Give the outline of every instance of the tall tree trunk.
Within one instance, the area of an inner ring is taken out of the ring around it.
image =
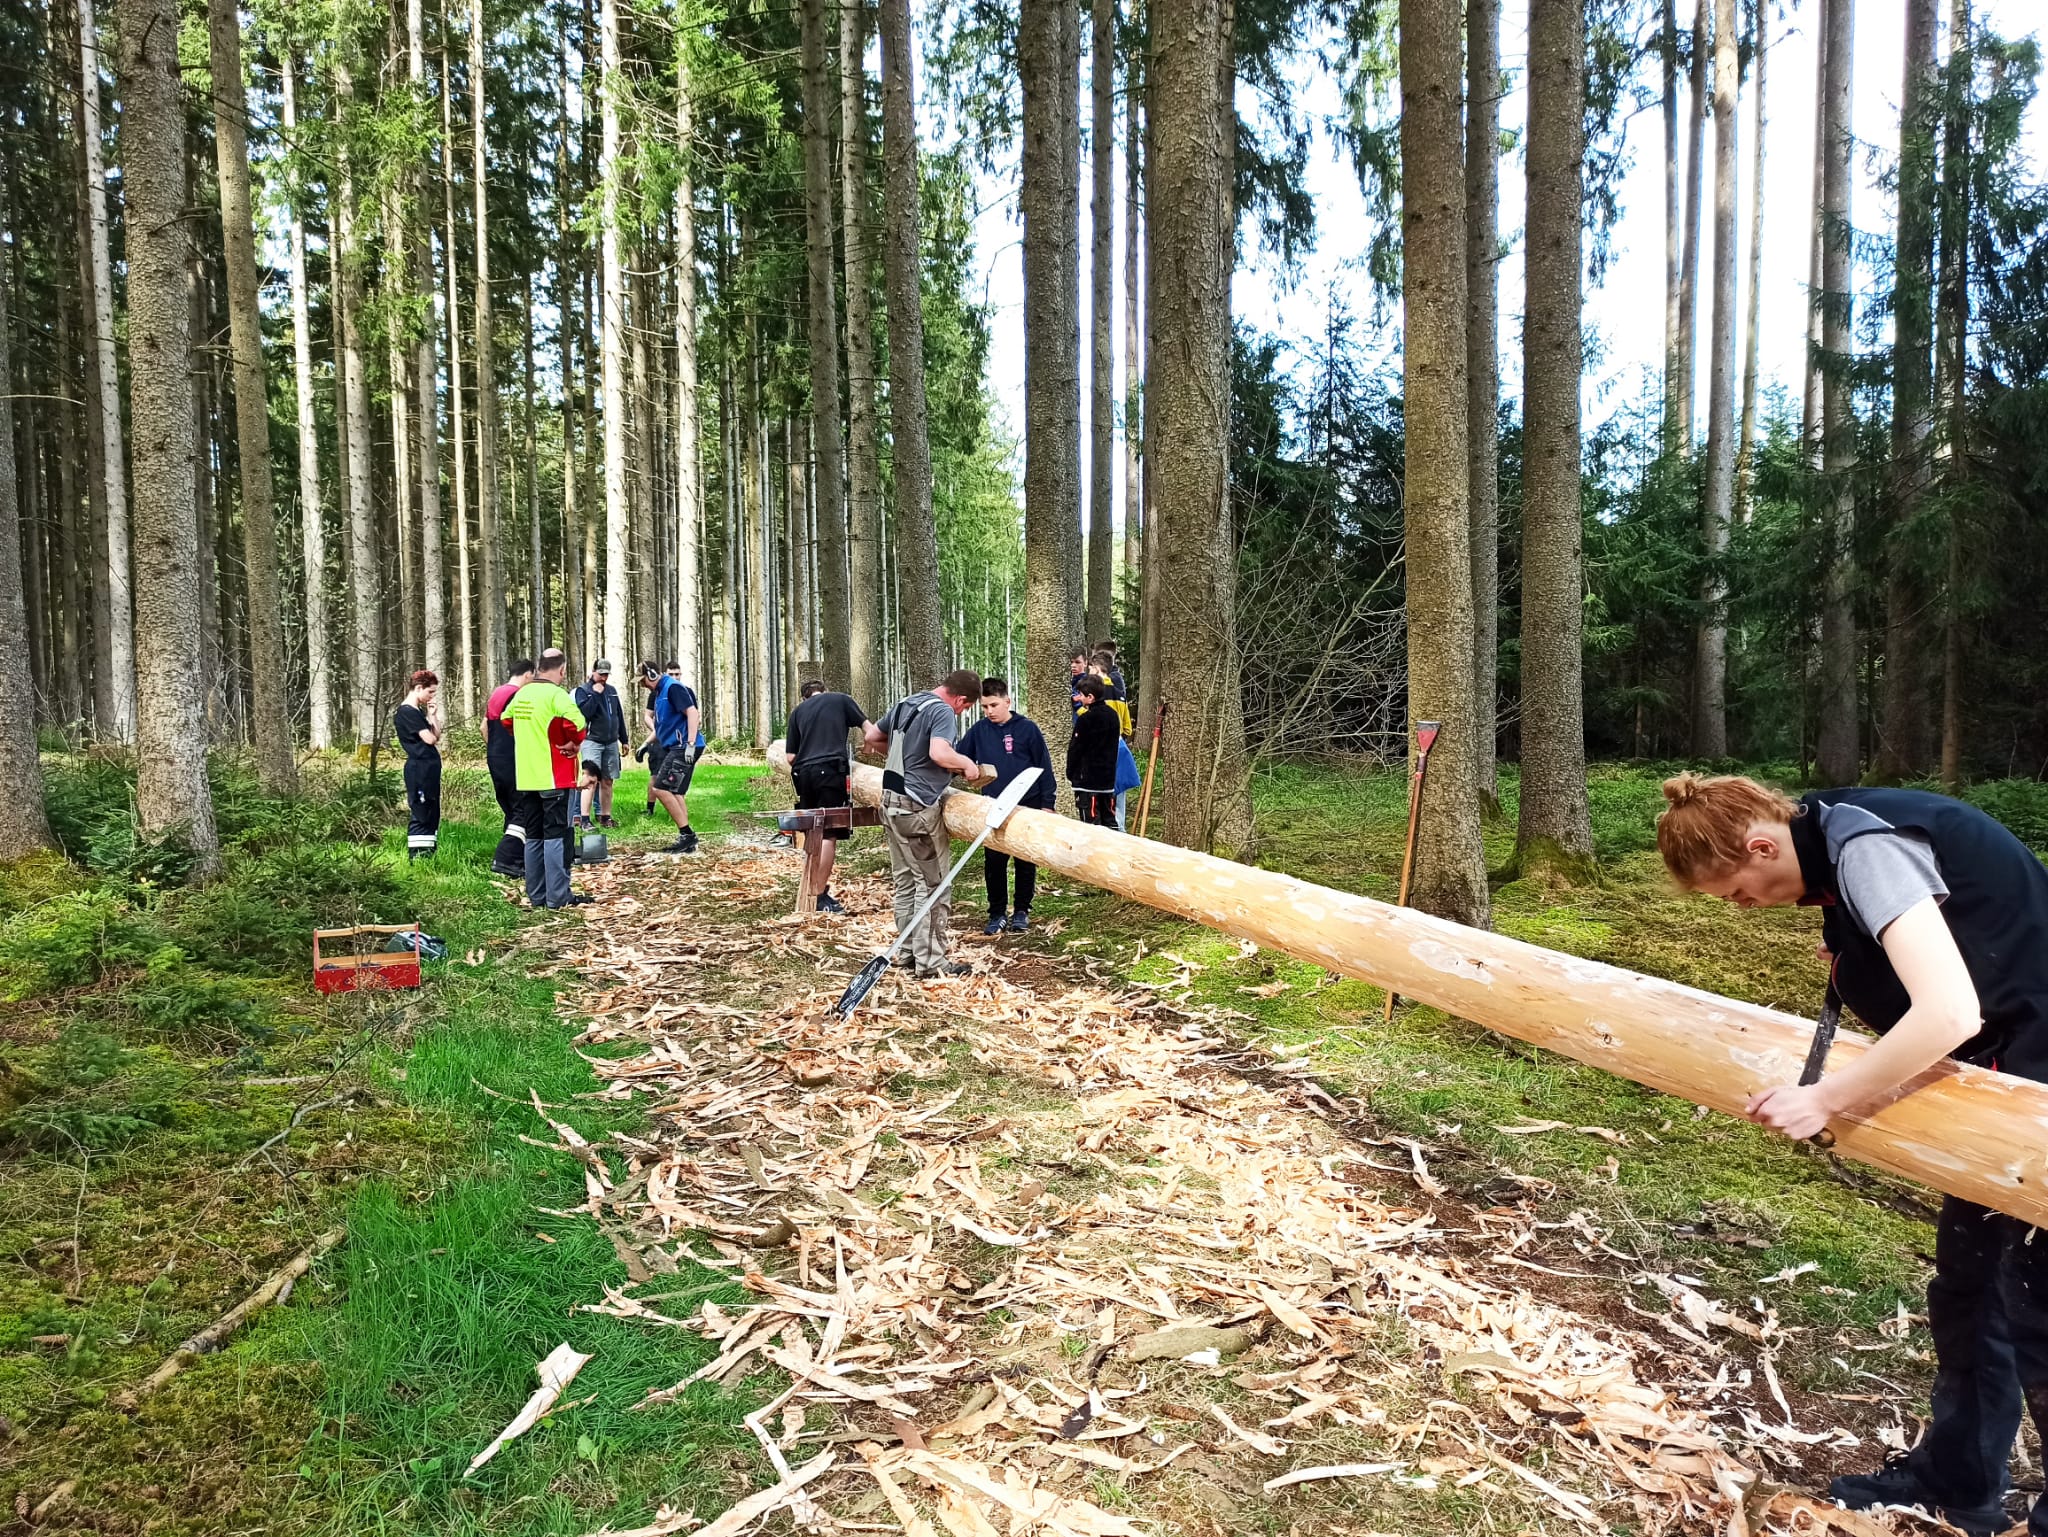
[[[1071,726],[1067,687],[1067,653],[1080,639],[1070,592],[1070,528],[1078,539],[1078,290],[1068,284],[1067,248],[1076,235],[1065,223],[1075,200],[1068,185],[1067,113],[1075,108],[1078,82],[1070,89],[1066,77],[1067,44],[1064,30],[1072,10],[1066,0],[1042,0],[1020,13],[1017,46],[1023,98],[1021,203],[1023,216],[1025,446],[1026,673],[1028,711],[1046,733],[1055,764],[1063,761]]]
[[[199,677],[190,660],[199,652],[199,573],[193,461],[189,261],[191,246],[186,220],[185,115],[178,69],[179,10],[173,0],[120,0],[118,10],[123,118],[123,185],[127,212],[128,325],[135,480],[135,549],[150,579],[137,594],[136,667],[152,684],[136,720],[136,806],[142,831],[152,838],[175,834],[191,848],[199,874],[210,873],[218,861],[218,842],[206,769],[206,731]]]
[[[100,121],[100,47],[91,0],[78,0],[81,73],[79,132],[84,161],[87,252],[91,298],[91,343],[97,366],[97,393],[88,403],[102,449],[98,463],[105,532],[105,609],[106,713],[97,723],[100,734],[120,743],[135,740],[137,710],[134,599],[131,584],[129,516],[123,445],[130,440],[122,428],[115,340],[105,172]],[[182,148],[182,127],[176,144]]]
[[[485,0],[472,0],[469,51],[472,116],[472,176],[474,199],[474,351],[476,387],[477,509],[483,592],[480,626],[483,672],[493,680],[502,677],[509,657],[505,550],[499,534],[498,411],[489,251],[487,102],[489,78],[486,57],[487,18]]]
[[[1677,446],[1688,457],[1694,448],[1698,282],[1702,213],[1705,120],[1708,108],[1707,50],[1710,0],[1696,0],[1691,35],[1690,91],[1687,138],[1686,195],[1682,240],[1678,345]]]
[[[1113,168],[1116,141],[1114,89],[1116,0],[1092,0],[1091,82],[1092,188],[1091,215],[1091,447],[1085,613],[1084,624],[1088,643],[1110,636],[1112,621],[1114,534],[1114,362],[1112,336],[1114,296],[1113,242],[1115,221]]]
[[[1911,777],[1930,768],[1934,750],[1925,649],[1929,584],[1917,566],[1912,527],[1920,514],[1932,472],[1929,444],[1933,425],[1932,366],[1935,169],[1934,133],[1940,98],[1935,68],[1936,0],[1906,0],[1893,316],[1894,348],[1891,433],[1893,507],[1886,570],[1883,712],[1876,757],[1877,776],[1890,780]]]
[[[1752,170],[1747,308],[1741,414],[1737,448],[1735,516],[1738,526],[1748,523],[1757,419],[1762,275],[1768,22],[1767,7],[1756,12],[1754,75]]]
[[[1951,0],[1948,111],[1944,127],[1939,222],[1938,334],[1934,402],[1946,426],[1950,501],[1944,623],[1943,692],[1940,765],[1943,788],[1954,795],[1961,787],[1965,652],[1968,484],[1973,475],[1968,419],[1969,233],[1972,220],[1968,100],[1973,73],[1972,15],[1969,0]]]
[[[44,809],[42,776],[38,754],[33,690],[17,687],[0,691],[0,780],[10,788],[0,799],[0,863],[12,862],[35,850],[54,846]],[[17,637],[41,633],[30,629],[21,559],[20,483],[16,459],[7,263],[0,261],[0,634]]]
[[[815,463],[818,522],[817,577],[823,673],[834,689],[847,689],[850,681],[850,639],[846,555],[847,530],[838,348],[838,317],[834,263],[832,131],[843,112],[828,79],[828,39],[824,0],[800,0],[803,130],[812,451]]]
[[[704,571],[701,544],[702,503],[699,396],[697,262],[694,166],[694,79],[689,47],[691,33],[685,28],[677,37],[677,132],[679,147],[679,175],[674,197],[677,252],[675,418],[677,548],[676,569],[677,640],[676,656],[694,687],[705,687],[702,622]],[[855,243],[849,225],[848,250]]]
[[[1483,810],[1490,813],[1498,806],[1496,755],[1498,672],[1498,463],[1499,455],[1498,262],[1500,31],[1499,0],[1467,0],[1468,60],[1464,180],[1467,234],[1466,344],[1468,368],[1467,481],[1473,602],[1473,763],[1476,789]]]
[[[410,415],[409,359],[404,319],[395,316],[386,321],[388,390],[391,428],[391,460],[390,502],[397,560],[394,604],[398,619],[402,671],[407,674],[424,665],[423,611],[415,556],[414,481]],[[380,287],[384,295],[401,296],[410,291],[412,279],[408,269],[409,245],[396,178],[387,180],[381,194],[384,251]]]
[[[453,451],[452,478],[455,506],[457,631],[461,703],[456,712],[458,719],[481,713],[480,702],[499,679],[493,674],[480,687],[474,581],[470,549],[466,427],[464,406],[458,252],[455,217],[455,141],[452,123],[452,71],[444,8],[441,68],[443,223],[443,275],[448,343],[448,391],[450,407],[450,435]]]
[[[242,72],[239,10],[233,0],[209,0],[208,11],[214,118],[235,393],[244,559],[250,638],[253,657],[251,731],[259,780],[273,793],[287,792],[297,784],[290,710],[284,695],[285,667],[270,445],[267,375],[262,350],[261,317],[246,136],[247,112]]]
[[[648,387],[646,340],[650,320],[644,276],[634,272],[626,286],[628,310],[623,322],[628,334],[630,406],[627,413],[631,465],[629,506],[632,510],[632,613],[639,651],[651,658],[662,648],[658,622],[653,529],[655,510],[652,397]]]
[[[438,346],[433,315],[437,285],[432,263],[429,214],[424,199],[426,179],[415,171],[407,176],[414,204],[409,231],[411,264],[422,317],[414,344],[413,375],[415,394],[417,505],[421,550],[420,579],[423,598],[424,666],[445,677],[449,666],[441,494]],[[428,91],[423,0],[407,0],[408,78],[416,100],[424,106]],[[456,721],[468,719],[473,705],[466,694],[451,702],[447,714]],[[438,149],[444,158],[450,151],[445,132]]]
[[[882,46],[885,195],[891,216],[885,221],[884,264],[888,315],[892,464],[902,603],[898,621],[900,643],[911,680],[920,688],[936,681],[945,671],[926,393],[921,298],[921,188],[915,118],[914,40],[908,0],[880,0],[878,15]]]
[[[1823,101],[1828,117],[1824,191],[1823,434],[1824,438],[1823,537],[1826,571],[1822,618],[1821,695],[1817,766],[1820,777],[1829,784],[1853,784],[1861,769],[1854,550],[1856,427],[1848,365],[1853,336],[1852,235],[1849,223],[1853,152],[1851,109],[1854,0],[1827,0],[1827,88]]]
[[[1678,37],[1675,0],[1661,0],[1661,54],[1665,216],[1665,334],[1663,396],[1663,451],[1675,452],[1679,443],[1680,377],[1680,337],[1683,320],[1682,297],[1682,220],[1680,188]]]
[[[841,114],[841,168],[848,404],[847,504],[848,508],[850,687],[854,697],[870,710],[882,709],[882,640],[880,551],[882,506],[879,462],[871,239],[873,231],[868,194],[864,0],[842,0],[840,7]]]
[[[1821,330],[1824,302],[1824,191],[1828,141],[1828,116],[1826,108],[1828,73],[1826,11],[1830,0],[1817,0],[1819,14],[1815,25],[1816,81],[1814,96],[1814,168],[1812,181],[1805,369],[1802,396],[1802,442],[1815,469],[1823,462],[1821,425],[1823,385]]]
[[[1710,350],[1710,390],[1705,484],[1702,508],[1702,544],[1708,567],[1701,590],[1703,614],[1695,635],[1693,752],[1696,757],[1715,759],[1726,756],[1727,627],[1723,573],[1735,493],[1735,401],[1737,136],[1739,67],[1736,0],[1715,0],[1714,118],[1715,122],[1715,235]]]
[[[764,748],[773,734],[772,684],[774,639],[770,610],[770,591],[774,568],[765,470],[767,451],[762,403],[759,321],[751,309],[747,318],[747,397],[744,405],[741,472],[744,477],[747,653],[750,687],[749,714],[755,746]]]
[[[290,283],[293,332],[299,491],[306,641],[308,657],[309,743],[317,751],[333,746],[335,702],[327,608],[326,553],[314,384],[310,293],[304,215],[306,196],[301,186],[291,186],[289,202]],[[297,136],[297,58],[288,51],[282,58],[283,125],[287,140]]]
[[[1143,160],[1140,139],[1140,103],[1142,95],[1142,54],[1134,48],[1127,56],[1125,82],[1126,96],[1124,240],[1124,329],[1125,337],[1123,426],[1125,498],[1124,531],[1124,563],[1128,581],[1135,581],[1141,566],[1143,515],[1141,473],[1142,413],[1142,328],[1140,304],[1140,263]]]
[[[1405,412],[1407,423],[1404,503],[1410,720],[1442,722],[1438,772],[1428,783],[1412,890],[1415,905],[1440,916],[1481,927],[1487,920],[1488,898],[1473,769],[1473,624],[1469,518],[1467,512],[1466,246],[1461,111],[1461,18],[1458,0],[1400,0],[1400,38]],[[1154,238],[1155,260],[1166,243]]]
[[[361,336],[361,264],[353,160],[346,139],[353,112],[353,79],[348,64],[335,62],[336,97],[343,138],[337,150],[333,218],[336,234],[335,302],[339,318],[337,364],[346,419],[345,477],[350,547],[349,575],[353,633],[352,722],[355,744],[361,750],[377,739],[381,616],[380,567],[372,492],[372,448],[368,382]]]
[[[1581,862],[1592,855],[1583,718],[1582,649],[1581,294],[1586,40],[1581,0],[1531,0],[1529,27],[1529,134],[1526,173],[1527,240],[1524,342],[1525,434],[1523,477],[1521,786],[1516,860],[1524,870],[1556,861]]]
[[[549,588],[545,563],[542,517],[539,498],[537,441],[534,404],[534,322],[531,272],[527,269],[521,276],[522,322],[524,472],[529,532],[529,570],[530,588],[529,639],[535,657],[546,648],[549,625]]]
[[[617,0],[603,0],[600,9],[602,75],[601,84],[601,151],[597,173],[600,192],[600,238],[602,273],[601,353],[602,357],[604,492],[606,511],[606,583],[601,647],[615,658],[626,653],[631,602],[630,545],[632,531],[627,476],[625,282],[620,225],[621,105],[626,86],[622,72]]]
[[[1161,366],[1149,392],[1148,413],[1159,429],[1152,445],[1164,577],[1159,651],[1142,659],[1159,677],[1160,694],[1184,721],[1181,748],[1159,792],[1168,842],[1248,858],[1256,847],[1242,719],[1240,663],[1235,628],[1235,545],[1228,477],[1230,282],[1234,259],[1234,6],[1231,0],[1153,0],[1150,72],[1158,90],[1150,188],[1151,351]],[[1064,658],[1053,653],[1052,694],[1062,738],[1067,735]],[[1036,684],[1041,652],[1027,658]]]

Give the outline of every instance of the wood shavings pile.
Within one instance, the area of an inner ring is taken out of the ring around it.
[[[1530,1291],[1527,1272],[1566,1275],[1519,1256],[1532,1223],[1498,1207],[1450,1235],[1419,1144],[1393,1164],[1318,1113],[1334,1102],[1279,1055],[1248,1077],[1244,1045],[1151,991],[1009,981],[1017,952],[963,945],[974,975],[922,985],[894,972],[851,1022],[828,1013],[844,978],[892,937],[883,882],[841,880],[850,917],[799,924],[734,909],[786,907],[794,860],[731,852],[698,861],[614,864],[594,874],[608,901],[568,965],[584,977],[585,1042],[630,1042],[631,1056],[587,1056],[607,1098],[646,1098],[655,1130],[593,1147],[559,1120],[546,1122],[584,1169],[587,1213],[611,1234],[631,1277],[587,1310],[702,1334],[719,1352],[690,1377],[647,1395],[646,1407],[773,1369],[787,1386],[747,1417],[779,1479],[709,1529],[727,1533],[781,1508],[802,1526],[980,1537],[1000,1531],[1096,1535],[1219,1528],[1175,1492],[1194,1477],[1306,1514],[1340,1498],[1483,1484],[1542,1528],[1722,1533],[1892,1530],[1765,1484],[1762,1469],[1796,1467],[1800,1447],[1854,1436],[1796,1428],[1770,1365],[1775,1317],[1748,1318],[1673,1277],[1647,1277],[1671,1304],[1654,1334],[1575,1311]],[[663,1281],[683,1253],[733,1276],[753,1300],[666,1311]],[[1760,1347],[1769,1400],[1727,1352]],[[691,1516],[664,1510],[647,1534],[692,1530]],[[1100,1498],[1105,1475],[1123,1492],[1112,1511]]]

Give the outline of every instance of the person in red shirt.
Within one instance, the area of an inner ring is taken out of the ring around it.
[[[533,680],[534,662],[523,657],[511,663],[507,680],[491,693],[486,704],[484,729],[487,767],[504,822],[504,830],[493,854],[492,873],[515,879],[524,878],[524,847],[527,831],[519,820],[512,730],[503,720],[504,709],[521,687]]]

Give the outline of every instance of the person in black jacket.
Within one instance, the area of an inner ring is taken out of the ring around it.
[[[1120,722],[1106,702],[1108,683],[1089,673],[1075,682],[1075,694],[1085,701],[1076,712],[1067,759],[1067,777],[1075,795],[1078,814],[1083,821],[1115,829],[1115,787]]]
[[[394,713],[394,730],[405,755],[403,778],[409,812],[408,860],[432,856],[436,851],[441,812],[441,784],[442,766],[440,740],[443,724],[438,699],[439,678],[431,670],[417,670],[409,676],[409,691]]]
[[[1667,867],[1681,884],[1747,908],[1799,904],[1818,908],[1834,994],[1881,1038],[1810,1085],[1786,1083],[1761,1089],[1747,1101],[1749,1117],[1792,1138],[1810,1138],[1837,1116],[1887,1102],[1944,1056],[2048,1082],[2048,871],[2010,831],[1974,806],[1927,792],[1878,788],[1821,789],[1795,801],[1743,777],[1698,779],[1688,773],[1668,781],[1656,836]],[[1937,1363],[1930,1422],[1918,1445],[1871,1473],[1838,1476],[1829,1492],[1849,1509],[1919,1504],[1974,1537],[2007,1529],[2008,1461],[2024,1411],[2048,1432],[2048,1242],[2021,1220],[1950,1195],[1940,1208],[1927,1313]],[[2048,1537],[2048,1495],[2035,1500],[2027,1533]]]
[[[582,764],[594,773],[595,783],[582,790],[582,811],[576,820],[577,827],[587,829],[595,822],[609,829],[617,825],[612,813],[613,789],[622,769],[622,746],[627,737],[625,712],[619,691],[610,686],[611,661],[599,660],[593,668],[586,684],[576,689],[572,698],[585,717],[587,733],[581,749]]]
[[[1014,711],[1007,680],[993,676],[982,679],[980,702],[983,716],[962,736],[958,749],[976,762],[993,766],[997,774],[983,793],[1000,796],[1026,767],[1036,766],[1042,772],[1021,805],[1051,811],[1056,805],[1056,782],[1048,746],[1040,728],[1028,718]],[[984,845],[984,874],[990,914],[983,933],[1026,932],[1036,884],[1036,864],[1017,858],[1014,903],[1009,895],[1010,856]]]

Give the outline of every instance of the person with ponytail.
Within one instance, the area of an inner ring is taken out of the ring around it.
[[[2005,826],[1965,802],[1922,791],[1882,788],[1823,789],[1793,800],[1748,778],[1681,775],[1666,781],[1656,840],[1668,870],[1681,885],[1747,908],[1801,905],[1820,909],[1823,957],[1844,1005],[1880,1037],[1875,1045],[1813,1085],[1777,1084],[1750,1096],[1750,1118],[1791,1138],[1811,1137],[1837,1116],[1886,1101],[1944,1057],[2048,1082],[2048,870]],[[2048,1244],[2019,1220],[1952,1196],[1941,1207],[1927,1312],[1937,1360],[1930,1424],[1916,1448],[1889,1456],[1877,1472],[1836,1477],[1829,1490],[1844,1506],[1919,1505],[1973,1536],[2006,1531],[2007,1462],[2024,1412],[2048,1434]],[[2048,1537],[2048,1494],[2035,1501],[2027,1533]]]

